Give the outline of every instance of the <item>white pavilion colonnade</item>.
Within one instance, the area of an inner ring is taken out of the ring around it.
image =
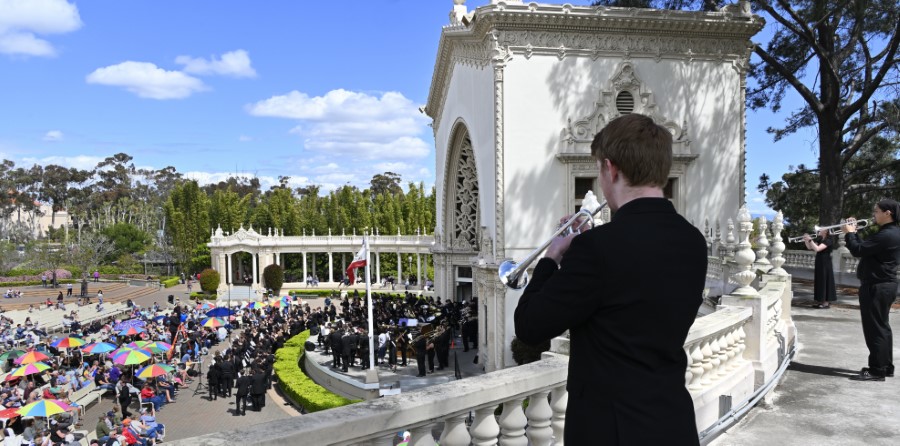
[[[319,276],[319,280],[325,284],[340,282],[347,267],[363,244],[363,235],[336,235],[284,236],[282,230],[269,228],[266,234],[257,233],[251,226],[248,230],[242,227],[230,234],[219,227],[211,234],[210,251],[212,268],[220,273],[220,283],[218,289],[220,293],[230,291],[235,285],[246,284],[255,292],[267,289],[262,272],[266,267],[273,264],[284,266],[284,254],[302,254],[302,277],[297,282],[284,282],[282,289],[303,288],[306,276]],[[396,255],[397,267],[389,271],[384,271],[385,275],[395,275],[399,281],[406,275],[413,276],[413,271],[404,272],[404,263],[415,269],[418,287],[425,283],[427,262],[431,261],[431,250],[435,238],[430,235],[376,235],[368,235],[371,258],[370,272],[374,273],[373,282],[382,279],[381,255]],[[247,284],[238,272],[244,270],[235,263],[235,254],[248,253],[251,257],[251,264],[244,275],[249,275],[251,281]],[[328,258],[326,271],[315,271],[315,260],[317,255],[324,255]],[[360,278],[364,273],[360,270],[356,273]]]

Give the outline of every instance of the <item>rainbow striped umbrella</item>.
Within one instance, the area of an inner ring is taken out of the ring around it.
[[[164,375],[174,370],[174,367],[162,364],[152,364],[138,370],[135,376],[142,379],[146,379]]]
[[[18,409],[19,414],[24,417],[47,417],[72,410],[72,407],[60,400],[50,399],[42,399]]]
[[[214,308],[216,308],[216,306],[207,302],[204,303],[199,305],[198,304],[197,309],[198,309],[205,312]]]
[[[10,373],[10,376],[18,377],[22,377],[27,376],[33,374],[40,373],[47,370],[51,368],[50,366],[42,362],[36,362],[24,365],[16,369]]]
[[[116,346],[114,344],[103,342],[98,342],[92,343],[86,345],[81,349],[83,353],[88,354],[96,354],[107,353],[116,350]]]
[[[290,305],[290,302],[288,298],[284,297],[282,297],[282,298],[271,303],[271,307],[272,306],[276,308],[282,308],[286,307]]]
[[[72,337],[68,337],[59,339],[51,343],[51,346],[58,349],[66,349],[76,347],[80,347],[86,344],[83,339]]]
[[[156,341],[148,344],[144,346],[144,349],[148,350],[154,353],[163,353],[168,351],[172,349],[172,345],[162,341]]]
[[[17,349],[13,349],[0,354],[0,363],[5,363],[9,359],[15,359],[25,354],[27,352]]]
[[[29,364],[49,359],[48,356],[38,351],[30,351],[15,359],[14,363],[18,365]]]
[[[205,327],[216,328],[226,325],[226,322],[220,318],[210,317],[202,321],[201,326]]]
[[[118,333],[121,336],[129,336],[136,335],[147,331],[142,328],[138,327],[132,326],[126,328]]]
[[[245,305],[245,308],[252,309],[259,309],[265,307],[266,305],[265,303],[257,301],[252,301]]]
[[[150,341],[140,340],[126,344],[125,346],[129,348],[136,349],[145,349],[146,345],[150,344]]]
[[[127,347],[119,348],[118,352],[113,356],[112,361],[113,363],[121,365],[134,365],[142,363],[150,359],[153,355],[152,351],[140,349],[132,349]]]

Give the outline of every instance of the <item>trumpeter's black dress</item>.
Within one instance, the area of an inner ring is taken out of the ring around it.
[[[818,302],[831,302],[836,301],[836,294],[831,252],[832,254],[834,242],[833,237],[827,237],[820,243],[825,245],[827,248],[816,253],[815,260],[814,285],[814,300]]]

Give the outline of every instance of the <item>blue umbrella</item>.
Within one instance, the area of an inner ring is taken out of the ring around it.
[[[222,307],[218,307],[213,309],[206,312],[206,315],[210,317],[225,317],[233,315],[234,311],[228,308]]]
[[[134,327],[135,328],[142,328],[147,324],[143,321],[138,319],[131,319],[119,323],[114,326],[114,330],[119,331]]]

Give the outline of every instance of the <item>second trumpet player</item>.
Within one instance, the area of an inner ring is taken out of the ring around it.
[[[831,235],[828,228],[820,228],[815,239],[807,234],[801,237],[807,249],[815,251],[814,289],[815,308],[826,309],[830,308],[830,303],[836,301],[836,293],[831,254],[834,246],[834,236]]]

